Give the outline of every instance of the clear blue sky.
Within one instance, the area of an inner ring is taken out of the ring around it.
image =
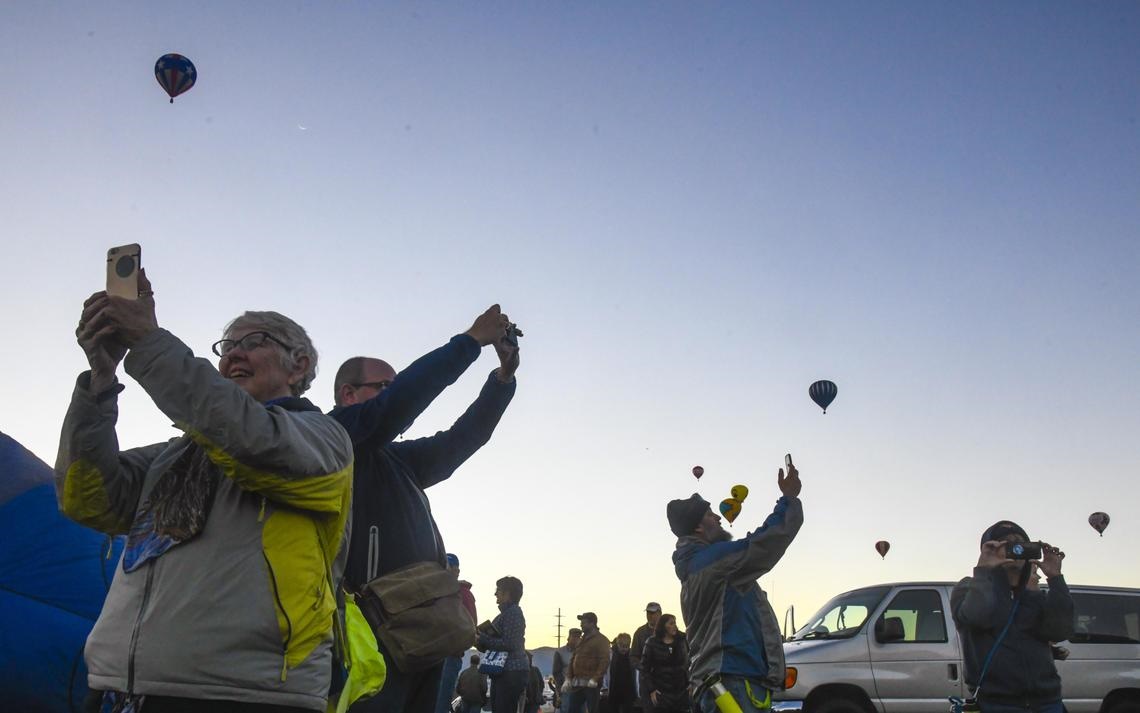
[[[5,3],[0,9],[0,204],[6,253],[2,317],[0,427],[51,463],[74,376],[85,366],[73,333],[83,299],[101,286],[106,247],[140,241],[163,324],[205,357],[223,325],[243,309],[278,309],[308,327],[322,355],[311,399],[328,409],[335,367],[356,353],[384,357],[399,368],[467,326],[494,301],[525,329],[518,394],[492,442],[430,496],[445,537],[489,615],[494,579],[510,572],[524,580],[530,646],[554,643],[554,612],[598,611],[603,632],[632,631],[649,599],[679,609],[664,502],[697,489],[715,504],[738,482],[752,489],[734,532],[759,524],[776,497],[775,470],[791,450],[804,475],[805,528],[779,567],[762,581],[779,612],[794,602],[801,618],[839,590],[881,581],[960,578],[971,570],[981,530],[1005,516],[1066,550],[1070,582],[1139,586],[1140,434],[1140,7],[1134,3],[286,3]],[[121,400],[120,441],[134,446],[170,437],[169,423],[132,382]],[[422,436],[451,424],[495,362],[487,353],[408,433]],[[154,59],[170,51],[192,58],[199,84],[171,105],[153,78]],[[840,395],[825,417],[806,397],[809,383],[833,378]],[[1094,509],[1114,518],[1102,539],[1084,522]],[[871,547],[880,538],[895,545],[884,561]]]

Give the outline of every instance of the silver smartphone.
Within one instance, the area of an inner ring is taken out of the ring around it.
[[[111,248],[107,251],[107,265],[106,290],[109,295],[132,299],[137,299],[139,295],[138,281],[141,264],[141,248],[139,244],[135,243]]]
[[[785,463],[786,471],[789,472],[794,467],[793,464],[792,458],[790,454],[785,454]]]

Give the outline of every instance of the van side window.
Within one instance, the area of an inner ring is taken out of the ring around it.
[[[916,589],[902,591],[894,597],[881,616],[879,621],[897,632],[900,624],[903,633],[902,638],[891,637],[895,642],[912,643],[940,643],[948,641],[942,601],[938,592],[934,590]]]
[[[1140,597],[1114,594],[1097,594],[1072,592],[1075,609],[1075,631],[1070,641],[1074,643],[1140,643]]]

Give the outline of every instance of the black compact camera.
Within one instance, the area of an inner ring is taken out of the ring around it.
[[[510,323],[507,328],[506,333],[503,340],[514,347],[518,348],[518,338],[524,336],[522,332],[515,323]]]
[[[1033,561],[1042,559],[1042,542],[1015,542],[1007,544],[1006,549],[1007,558],[1014,560],[1029,560]]]

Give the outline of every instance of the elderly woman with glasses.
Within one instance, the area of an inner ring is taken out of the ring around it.
[[[89,685],[113,711],[144,708],[149,713],[215,706],[229,710],[324,711],[332,672],[335,586],[344,567],[344,540],[352,480],[352,447],[344,429],[301,396],[316,375],[317,353],[303,328],[276,312],[246,312],[231,323],[213,349],[220,357],[217,369],[157,323],[149,280],[141,274],[138,300],[96,293],[86,301],[76,333],[90,367],[77,381],[63,427],[55,474],[60,508],[75,522],[128,539],[104,606],[85,647]],[[182,434],[170,441],[121,450],[116,433],[118,384],[115,374],[119,363]]]

